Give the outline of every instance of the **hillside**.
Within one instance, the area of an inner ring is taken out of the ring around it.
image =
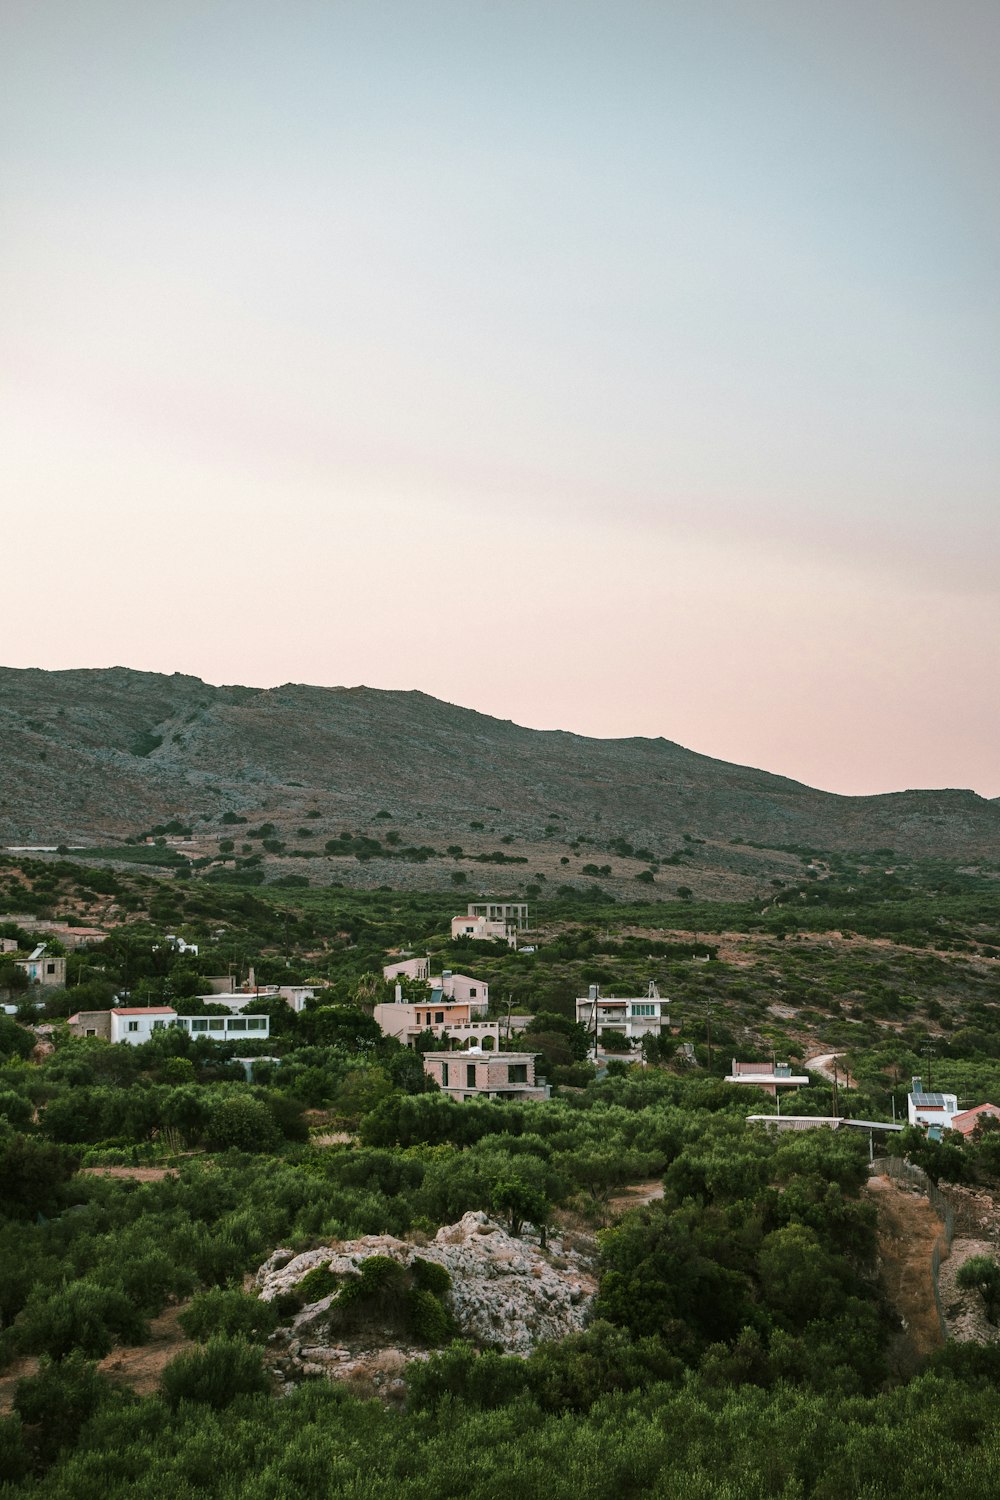
[[[194,853],[212,851],[235,818],[272,822],[279,840],[312,839],[302,858],[319,852],[332,834],[397,830],[396,844],[440,852],[461,845],[466,858],[507,846],[508,858],[534,871],[575,875],[585,862],[611,878],[637,874],[646,862],[693,860],[691,885],[699,889],[698,870],[714,869],[729,895],[783,870],[792,850],[889,851],[912,858],[1000,859],[1000,804],[963,790],[907,791],[875,797],[844,797],[814,790],[783,777],[699,755],[665,739],[598,740],[569,733],[526,729],[415,692],[286,685],[270,690],[210,685],[188,675],[165,676],[115,668],[58,672],[0,669],[0,844],[92,844],[119,841],[176,819],[194,832]],[[399,883],[425,883],[412,868]]]

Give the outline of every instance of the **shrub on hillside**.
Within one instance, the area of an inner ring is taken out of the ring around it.
[[[51,1461],[60,1449],[74,1444],[83,1425],[106,1399],[111,1389],[108,1381],[82,1353],[75,1352],[61,1362],[43,1361],[38,1374],[18,1381],[13,1404],[22,1421],[35,1429],[34,1445],[43,1461]],[[0,1460],[0,1481],[6,1477]]]
[[[278,1324],[278,1312],[273,1303],[266,1303],[233,1289],[212,1288],[195,1296],[190,1305],[179,1317],[180,1326],[189,1337],[203,1343],[218,1335],[241,1339],[253,1343],[263,1343]]]
[[[70,1283],[56,1294],[48,1296],[42,1288],[29,1299],[22,1316],[19,1335],[22,1346],[27,1352],[47,1354],[54,1360],[61,1360],[75,1351],[94,1358],[101,1358],[109,1352],[116,1341],[128,1344],[142,1343],[148,1335],[148,1323],[121,1286],[102,1286],[84,1278]]]
[[[271,1385],[262,1363],[260,1352],[243,1341],[217,1336],[212,1338],[200,1349],[180,1354],[163,1371],[161,1387],[165,1400],[174,1409],[183,1401],[199,1402],[216,1409],[224,1408],[241,1395],[267,1394]]]

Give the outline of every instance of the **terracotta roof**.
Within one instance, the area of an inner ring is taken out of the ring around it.
[[[120,1016],[168,1015],[172,1016],[177,1014],[173,1008],[168,1006],[159,1007],[113,1007],[110,1013]]]
[[[990,1103],[985,1103],[954,1115],[951,1122],[951,1127],[965,1135],[971,1134],[982,1117],[1000,1118],[1000,1108]]]

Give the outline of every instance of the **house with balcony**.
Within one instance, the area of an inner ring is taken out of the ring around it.
[[[505,929],[528,930],[528,903],[487,901],[479,903],[470,903],[467,908],[468,916],[502,924]]]
[[[471,1050],[460,1054],[437,1052],[426,1053],[423,1057],[424,1070],[447,1096],[460,1100],[482,1098],[502,1100],[543,1100],[550,1096],[550,1086],[537,1082],[535,1074],[535,1055],[531,1053],[488,1053]]]
[[[385,966],[382,975],[387,981],[397,980],[397,991],[405,979],[426,983],[433,993],[439,993],[447,1001],[469,1004],[471,1015],[485,1015],[489,1005],[489,986],[480,979],[446,969],[436,977],[429,973],[429,959],[409,959],[402,963]]]
[[[599,985],[590,985],[588,996],[576,999],[576,1019],[599,1044],[602,1033],[609,1032],[624,1038],[630,1047],[639,1044],[645,1036],[659,1037],[670,1029],[669,1003],[660,996],[656,983],[651,980],[645,996],[619,998],[601,995]]]
[[[432,988],[425,999],[405,999],[401,985],[397,983],[395,1000],[374,1006],[373,1017],[385,1035],[393,1037],[404,1045],[413,1047],[421,1034],[429,1030],[435,1038],[447,1040],[453,1047],[475,1045],[489,1051],[499,1047],[500,1023],[485,1021],[486,1001],[478,994],[463,1000],[447,996],[442,988]]]

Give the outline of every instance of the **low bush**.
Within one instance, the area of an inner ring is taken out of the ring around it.
[[[218,1335],[241,1339],[253,1343],[263,1343],[278,1324],[280,1314],[274,1304],[263,1302],[234,1289],[213,1288],[194,1297],[190,1305],[179,1317],[180,1326],[189,1337],[203,1343]]]
[[[161,1388],[168,1405],[175,1409],[183,1401],[199,1402],[216,1409],[223,1409],[240,1396],[268,1393],[270,1383],[259,1352],[243,1341],[217,1336],[212,1338],[200,1349],[179,1355],[162,1371]]]

